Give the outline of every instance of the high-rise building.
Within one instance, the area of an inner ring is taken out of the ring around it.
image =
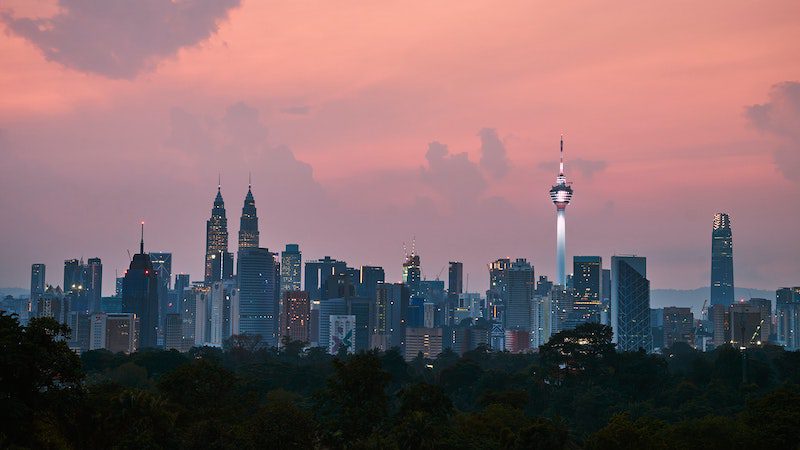
[[[385,282],[385,273],[383,268],[378,266],[361,266],[360,275],[360,280],[357,286],[357,295],[374,301],[376,298],[378,285]]]
[[[204,281],[209,284],[223,278],[223,272],[232,272],[232,256],[228,256],[228,236],[226,212],[223,198],[221,195],[221,185],[218,183],[218,191],[212,206],[211,215],[207,221],[206,234],[206,244],[205,267]]]
[[[730,216],[725,213],[717,213],[714,217],[712,236],[711,293],[711,305],[721,304],[729,306],[733,304],[734,300],[734,282],[732,236]]]
[[[250,184],[245,198],[240,221],[239,238],[239,251],[248,248],[259,248],[259,232],[257,212],[253,195]]]
[[[89,258],[85,267],[85,279],[84,281],[86,293],[88,301],[88,308],[89,312],[101,312],[102,287],[103,269],[101,258],[96,257],[94,258]]]
[[[448,275],[448,294],[459,294],[463,293],[463,262],[454,261],[449,262]]]
[[[599,323],[601,318],[602,280],[602,258],[598,256],[573,256],[573,291],[574,299],[570,316],[571,321],[575,325],[590,322]]]
[[[612,256],[611,261],[611,325],[614,332],[612,341],[617,344],[617,349],[621,351],[637,351],[641,348],[648,352],[652,351],[652,338],[650,326],[650,284],[646,274],[646,258],[635,256]]]
[[[167,313],[165,320],[165,335],[164,344],[166,350],[173,350],[183,351],[183,340],[181,315],[177,313]]]
[[[205,344],[218,347],[234,333],[232,313],[237,309],[237,305],[239,298],[235,280],[231,279],[217,281],[212,284],[209,299],[206,303],[207,310],[205,315],[208,319],[208,331],[206,334]]]
[[[800,286],[791,288],[781,288],[776,291],[776,331],[777,343],[782,346],[791,351],[800,350]]]
[[[346,272],[346,263],[332,258],[326,255],[324,258],[312,261],[307,261],[305,265],[304,290],[308,292],[311,301],[319,301],[322,297],[322,291],[329,277],[335,274],[340,274]]]
[[[375,311],[375,330],[373,334],[382,336],[386,336],[388,348],[395,347],[403,348],[405,340],[405,329],[407,324],[408,312],[410,300],[410,291],[404,283],[380,283],[377,288],[376,294]]]
[[[489,288],[487,291],[487,306],[489,310],[487,320],[502,320],[503,309],[507,300],[508,292],[507,286],[508,282],[508,272],[511,266],[511,262],[509,258],[503,258],[493,261],[488,265],[489,273]]]
[[[671,348],[675,343],[680,342],[686,343],[687,345],[694,346],[694,317],[690,307],[665,307],[663,310],[663,344],[665,348]]]
[[[29,298],[31,302],[35,302],[40,296],[44,294],[46,286],[46,268],[45,264],[39,263],[31,265],[31,283],[30,296]]]
[[[422,328],[418,327],[414,328],[409,327],[405,331],[405,357],[406,361],[411,361],[421,353],[424,358],[429,359],[434,359],[442,352],[443,336],[442,328]]]
[[[565,269],[566,253],[565,235],[566,231],[565,218],[565,210],[571,201],[573,194],[573,189],[567,181],[564,172],[563,143],[563,135],[560,142],[560,159],[559,174],[556,180],[556,184],[552,186],[549,192],[551,200],[555,205],[557,209],[557,240],[556,263],[556,276],[555,283],[563,287],[567,287],[567,281]]]
[[[263,342],[267,345],[273,346],[277,345],[277,337],[278,325],[276,321],[278,310],[278,297],[280,290],[279,281],[276,272],[276,263],[274,254],[265,248],[244,247],[239,251],[237,264],[238,270],[239,306],[239,332],[248,334],[261,335]]]
[[[302,255],[298,244],[287,244],[284,251],[281,254],[281,293],[292,291],[301,291],[301,285]]]
[[[283,293],[280,323],[281,323],[280,339],[288,338],[291,341],[309,342],[310,320],[310,301],[307,292],[298,290],[291,290]]]
[[[768,340],[768,336],[762,326],[766,319],[761,308],[755,305],[748,303],[737,303],[730,306],[730,324],[731,344],[737,347],[747,347],[760,346]]]
[[[169,292],[171,287],[172,269],[172,253],[166,252],[149,252],[151,262],[158,278],[159,291],[158,295],[159,299],[159,328],[163,333],[166,316],[170,307],[170,297]]]
[[[124,276],[122,298],[122,312],[135,314],[139,321],[139,330],[138,349],[157,347],[157,340],[159,324],[159,287],[158,276],[152,265],[149,255],[144,252],[144,244],[143,237],[144,223],[142,223],[142,236],[140,244],[140,252],[134,255],[129,267]]]
[[[75,286],[76,287],[83,284],[83,264],[77,259],[64,260],[64,280],[63,289],[65,292],[71,290]]]
[[[774,330],[773,323],[774,318],[772,312],[772,304],[771,300],[763,298],[750,298],[748,301],[749,304],[759,309],[763,322],[760,331],[762,344],[775,339],[772,334]]]
[[[403,264],[402,273],[402,281],[411,289],[412,293],[417,293],[421,279],[420,256],[416,254],[415,245],[412,245],[412,252],[406,255],[406,258]]]
[[[525,258],[518,258],[511,265],[508,271],[507,284],[508,294],[504,317],[504,326],[505,330],[525,330],[530,331],[531,321],[531,304],[534,294],[535,283],[534,268]]]

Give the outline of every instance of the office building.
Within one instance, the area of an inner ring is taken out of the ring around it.
[[[676,343],[681,342],[694,347],[695,336],[694,338],[694,316],[689,307],[665,307],[663,310],[663,347],[670,348]]]
[[[598,256],[573,256],[573,278],[572,285],[574,300],[572,305],[571,320],[575,325],[582,323],[600,323],[601,319],[602,297],[602,259]]]
[[[507,283],[507,301],[505,306],[504,325],[504,330],[525,330],[530,331],[531,321],[531,303],[534,293],[535,283],[534,268],[525,258],[518,258],[511,265],[508,271]]]
[[[302,289],[301,282],[302,260],[302,255],[298,244],[287,244],[284,251],[281,254],[281,294],[292,291],[299,291]]]
[[[84,268],[84,287],[87,299],[89,312],[101,312],[103,268],[101,259],[97,257],[94,258],[89,258],[85,267]]]
[[[164,323],[165,319],[170,307],[170,296],[172,272],[172,254],[167,252],[149,252],[150,259],[158,279],[159,316],[159,329],[163,335]]]
[[[311,301],[320,300],[322,296],[322,288],[325,284],[327,280],[331,275],[344,273],[346,270],[346,263],[332,258],[326,255],[323,259],[305,262],[304,285],[304,290],[308,292]]]
[[[351,353],[355,353],[356,317],[353,315],[331,315],[329,318],[329,326],[330,334],[328,350],[328,354],[336,355],[342,352]]]
[[[276,271],[278,267],[274,255],[265,248],[244,247],[239,251],[238,260],[239,322],[239,331],[243,334],[261,335],[263,342],[269,346],[277,346],[277,340],[278,324],[276,320],[278,312],[278,297],[280,292],[279,275]]]
[[[763,316],[763,310],[758,306],[747,303],[737,303],[730,306],[729,312],[730,318],[730,324],[731,344],[736,347],[749,347],[760,346],[768,340],[768,335],[764,333],[763,323],[768,319]]]
[[[611,325],[614,332],[613,339],[619,351],[637,351],[641,348],[648,352],[652,352],[652,339],[650,325],[650,284],[646,272],[646,258],[635,256],[612,256],[611,261]]]
[[[172,350],[183,351],[183,326],[180,313],[168,313],[165,318],[164,346],[166,350]]]
[[[409,362],[421,354],[424,359],[434,359],[442,352],[443,338],[443,332],[442,328],[409,328],[405,329],[405,360]]]
[[[732,236],[730,216],[725,213],[717,213],[714,217],[712,233],[711,278],[711,305],[715,305],[719,304],[729,306],[733,304],[734,300],[734,282]]]
[[[31,269],[31,276],[30,301],[35,303],[40,296],[44,294],[46,287],[46,264],[38,263],[36,264],[32,264]]]
[[[138,348],[142,349],[156,347],[159,327],[159,280],[148,254],[144,253],[144,243],[143,239],[144,223],[142,223],[142,235],[140,245],[140,252],[134,255],[129,267],[123,278],[122,307],[123,312],[135,314],[139,321],[139,331]]]
[[[421,277],[420,257],[415,250],[415,245],[412,245],[412,252],[406,255],[406,258],[403,264],[402,271],[402,281],[411,289],[412,293],[418,292],[419,284]]]
[[[800,350],[800,287],[785,288],[781,288],[776,291],[776,333],[777,343],[782,346],[791,351]]]
[[[249,184],[247,193],[245,199],[240,220],[239,239],[239,252],[248,248],[259,248],[259,232],[257,212],[253,195],[251,189],[251,185]]]
[[[218,191],[212,206],[211,215],[207,221],[206,232],[206,245],[205,264],[204,283],[210,284],[223,278],[223,272],[232,271],[232,267],[226,267],[226,259],[225,255],[228,254],[228,236],[226,212],[223,198],[221,194],[221,185],[218,183]],[[232,266],[232,258],[229,265]]]
[[[310,342],[310,320],[311,306],[309,297],[307,292],[298,290],[292,290],[283,292],[281,314],[281,326],[280,341],[287,339],[291,341]]]
[[[509,258],[502,258],[494,261],[488,265],[489,275],[489,288],[487,291],[487,304],[489,310],[487,320],[502,320],[503,311],[508,294],[507,283],[508,285],[508,272],[511,266],[511,262]]]
[[[376,299],[378,285],[385,282],[385,273],[383,268],[378,266],[362,266],[360,272],[360,280],[357,286],[357,295],[366,298],[374,300]]]

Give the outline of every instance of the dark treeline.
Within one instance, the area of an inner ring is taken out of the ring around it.
[[[677,346],[663,355],[615,352],[609,327],[589,324],[557,335],[536,354],[508,354],[477,349],[460,357],[448,351],[432,361],[419,357],[407,364],[396,350],[331,357],[320,349],[303,350],[302,343],[290,342],[281,349],[260,348],[256,340],[241,336],[231,339],[224,349],[196,348],[185,354],[174,351],[145,351],[127,355],[94,350],[77,357],[60,338],[69,330],[51,319],[35,319],[22,328],[15,317],[0,314],[0,426],[0,447],[93,449],[98,448],[306,448],[643,449],[797,449],[800,435],[800,354],[775,347],[752,348],[745,352],[726,346],[711,353],[700,353],[687,346]]]

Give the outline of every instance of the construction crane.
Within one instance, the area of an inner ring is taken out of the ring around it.
[[[447,266],[443,266],[439,272],[438,273],[435,279],[436,279],[437,281],[441,279],[440,278],[443,272],[446,267]]]
[[[756,329],[753,335],[750,340],[750,344],[753,344],[760,345],[760,339],[756,339],[760,337],[761,329],[764,322],[764,319],[762,319]]]

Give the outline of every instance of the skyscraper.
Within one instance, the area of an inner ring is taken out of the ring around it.
[[[549,192],[551,200],[555,205],[557,209],[557,241],[556,264],[556,276],[555,283],[566,288],[565,257],[566,259],[565,240],[565,209],[572,199],[573,191],[564,174],[563,141],[563,135],[560,142],[560,167],[559,174],[556,180],[556,184],[552,186]]]
[[[35,304],[36,300],[45,293],[46,277],[46,265],[41,263],[32,264],[31,271],[31,278],[30,301]]]
[[[374,301],[376,299],[378,286],[381,283],[385,282],[385,273],[383,268],[379,266],[362,266],[360,272],[360,280],[357,287],[357,295],[370,299]]]
[[[346,271],[346,263],[343,261],[339,261],[326,255],[323,259],[306,262],[305,271],[304,290],[308,292],[311,301],[320,300],[322,295],[322,290],[328,279],[331,275],[343,273]]]
[[[648,352],[652,351],[652,338],[650,324],[650,283],[646,276],[646,258],[635,256],[612,256],[611,261],[611,325],[614,331],[613,340],[617,345],[617,349],[621,351],[638,351],[641,347]]]
[[[511,265],[510,258],[501,258],[490,263],[488,267],[490,279],[489,282],[489,288],[487,291],[487,306],[489,310],[487,319],[502,319],[503,310],[508,294],[507,286],[508,282],[508,271]]]
[[[89,313],[101,312],[102,286],[102,280],[103,268],[101,258],[89,258],[85,267],[85,274],[86,274],[84,282],[88,299]]]
[[[524,258],[519,258],[511,264],[508,273],[508,293],[504,316],[504,325],[506,330],[524,330],[529,331],[531,326],[531,303],[533,299],[535,283],[534,270],[533,266]]]
[[[253,195],[250,184],[245,198],[240,221],[239,238],[239,251],[246,248],[258,248],[259,244],[259,233],[257,212]]]
[[[158,278],[159,286],[159,326],[163,333],[166,316],[170,307],[170,298],[169,293],[171,285],[172,263],[172,253],[164,252],[150,252],[149,254],[153,268]]]
[[[64,281],[63,288],[64,292],[70,291],[74,286],[76,287],[83,284],[83,272],[82,268],[83,264],[77,259],[64,260]]]
[[[402,282],[411,288],[412,293],[417,292],[419,287],[419,283],[421,279],[420,256],[416,254],[415,245],[412,244],[412,250],[410,254],[406,254],[406,259],[403,264],[402,275]]]
[[[284,251],[281,254],[281,292],[300,291],[301,285],[302,255],[298,244],[287,244]]]
[[[142,221],[142,235],[140,245],[140,252],[134,255],[129,267],[124,276],[122,294],[122,309],[124,313],[134,313],[139,319],[139,348],[157,347],[158,321],[159,317],[158,308],[159,304],[158,293],[159,289],[158,276],[154,269],[149,255],[144,252],[143,231],[145,226]]]
[[[600,323],[602,287],[602,258],[598,256],[573,256],[573,290],[574,300],[570,319],[574,325],[587,322]]]
[[[711,292],[711,305],[719,304],[729,306],[733,304],[734,300],[734,283],[732,237],[730,218],[727,213],[716,213],[714,217],[712,236]]]
[[[463,293],[463,262],[458,262],[452,261],[449,262],[448,275],[448,294],[459,294]]]
[[[274,256],[267,248],[245,248],[239,250],[238,259],[239,313],[239,333],[247,333],[261,336],[264,343],[273,346],[277,344],[277,297],[280,289],[276,275],[276,264]]]
[[[283,292],[282,296],[283,308],[281,312],[280,323],[280,340],[287,338],[291,341],[309,342],[310,302],[307,292],[298,290],[291,290]]]
[[[205,272],[204,279],[205,283],[210,284],[222,278],[222,274],[226,260],[225,256],[228,252],[228,236],[226,212],[223,199],[221,195],[221,185],[218,184],[218,191],[212,206],[211,217],[207,220],[206,237]],[[232,266],[232,256],[230,263]]]

